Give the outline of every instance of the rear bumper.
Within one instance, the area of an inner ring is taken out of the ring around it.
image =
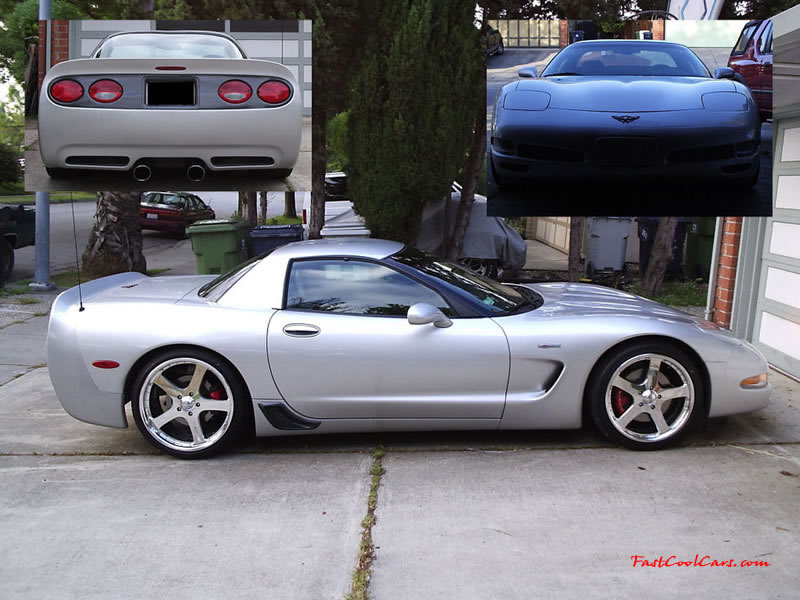
[[[225,171],[241,169],[285,169],[294,167],[299,155],[302,126],[300,99],[296,97],[286,105],[274,108],[231,110],[182,110],[90,108],[58,106],[43,96],[38,117],[40,150],[44,165],[49,168],[73,168],[114,171],[127,171],[137,163],[163,159],[174,160],[181,159],[202,161],[211,171]]]

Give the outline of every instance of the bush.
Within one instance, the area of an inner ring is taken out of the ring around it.
[[[0,144],[0,183],[13,183],[21,181],[22,177],[22,170],[19,164],[20,153],[19,149],[10,146],[5,144]]]

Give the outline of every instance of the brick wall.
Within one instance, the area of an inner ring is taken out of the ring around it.
[[[733,299],[741,237],[742,223],[742,217],[724,217],[723,222],[723,231],[719,256],[713,312],[713,321],[724,327],[730,327]]]
[[[562,48],[566,47],[569,43],[569,39],[568,22],[566,19],[561,19],[559,22],[559,39],[560,47]]]
[[[69,22],[66,20],[50,20],[50,26],[52,37],[51,42],[50,67],[69,59]],[[38,21],[38,28],[39,38],[38,57],[38,75],[39,79],[38,83],[40,92],[42,83],[45,75],[46,63],[47,36],[48,34],[47,21]]]

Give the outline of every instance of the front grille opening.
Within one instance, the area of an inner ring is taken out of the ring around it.
[[[730,159],[735,157],[735,149],[734,145],[723,145],[719,146],[679,150],[668,153],[667,162],[673,164],[678,163],[701,162]]]
[[[211,164],[216,167],[265,167],[274,165],[275,162],[273,158],[269,157],[230,156],[223,157],[211,157]]]
[[[195,80],[181,80],[163,81],[149,80],[147,83],[147,106],[190,106],[196,104]]]
[[[516,156],[523,158],[556,162],[581,163],[585,161],[583,152],[576,150],[534,145],[524,144],[518,144]]]
[[[129,162],[129,158],[122,156],[96,156],[88,155],[86,156],[70,156],[65,159],[66,164],[74,166],[106,166],[125,167]]]

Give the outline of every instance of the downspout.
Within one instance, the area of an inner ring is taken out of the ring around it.
[[[723,226],[723,217],[717,217],[716,219],[712,254],[707,300],[704,316],[705,320],[710,320],[713,314],[718,271],[719,259]]]

